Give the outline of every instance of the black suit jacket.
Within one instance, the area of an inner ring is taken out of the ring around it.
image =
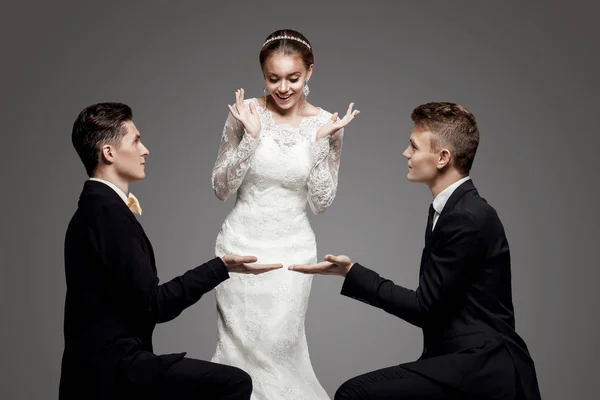
[[[426,233],[419,274],[419,286],[415,291],[397,285],[355,262],[344,282],[342,294],[382,309],[422,328],[424,336],[423,354],[418,361],[403,366],[444,385],[486,398],[503,400],[515,398],[515,390],[519,384],[528,400],[539,400],[540,396],[534,364],[525,343],[516,332],[511,290],[511,268],[509,247],[502,224],[496,212],[478,193],[472,181],[468,180],[457,188],[449,198],[433,230]]]
[[[151,391],[153,385],[170,366],[183,358],[185,353],[153,355],[152,334],[156,324],[171,320],[228,277],[228,273],[221,259],[216,258],[160,286],[152,247],[140,224],[121,198],[113,189],[101,182],[87,181],[80,196],[77,210],[71,220],[66,233],[64,253],[67,292],[65,305],[64,326],[65,349],[63,354],[59,395],[60,400],[81,399],[107,399],[134,398],[133,394]]]

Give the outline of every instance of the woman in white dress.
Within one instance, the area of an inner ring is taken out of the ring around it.
[[[218,342],[212,361],[242,368],[253,378],[253,400],[280,400],[285,399],[322,400],[330,399],[316,377],[311,364],[305,334],[305,316],[313,276],[292,273],[286,267],[295,264],[312,264],[318,260],[315,237],[306,213],[307,202],[314,213],[321,213],[331,205],[336,193],[344,127],[358,114],[351,103],[345,116],[341,118],[309,103],[306,98],[314,60],[311,45],[301,33],[290,30],[279,30],[268,36],[260,52],[260,62],[266,85],[264,97],[244,100],[244,89],[236,90],[236,103],[232,105],[224,127],[217,159],[212,174],[213,190],[222,201],[236,193],[235,205],[225,220],[216,241],[216,255],[233,254],[252,254],[263,264],[282,264],[285,268],[260,275],[235,275],[216,288],[218,319]]]

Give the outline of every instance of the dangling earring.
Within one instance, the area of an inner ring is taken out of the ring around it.
[[[303,92],[305,99],[309,94],[310,92],[308,84],[308,80],[306,80],[303,88]]]
[[[308,80],[306,80],[303,87],[304,102],[303,103],[302,108],[305,108],[306,106],[306,99],[310,92],[308,84]]]
[[[263,90],[264,96],[264,98],[265,108],[267,104],[267,97],[269,93],[265,85],[265,88]]]

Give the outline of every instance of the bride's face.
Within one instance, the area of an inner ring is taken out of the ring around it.
[[[303,90],[304,83],[311,77],[313,66],[311,65],[307,70],[301,58],[293,55],[286,55],[279,53],[275,53],[266,58],[263,68],[263,72],[265,79],[266,88],[278,107],[285,110],[289,110],[303,100]]]

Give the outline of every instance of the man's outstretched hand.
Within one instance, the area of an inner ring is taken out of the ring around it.
[[[254,256],[244,256],[226,255],[221,258],[229,272],[247,274],[261,274],[273,270],[282,268],[283,264],[254,264],[258,259]]]
[[[335,256],[333,255],[327,255],[324,257],[325,261],[320,263],[309,265],[297,265],[289,266],[288,269],[290,270],[308,274],[338,275],[344,277],[348,274],[353,264],[349,257],[344,255]]]

